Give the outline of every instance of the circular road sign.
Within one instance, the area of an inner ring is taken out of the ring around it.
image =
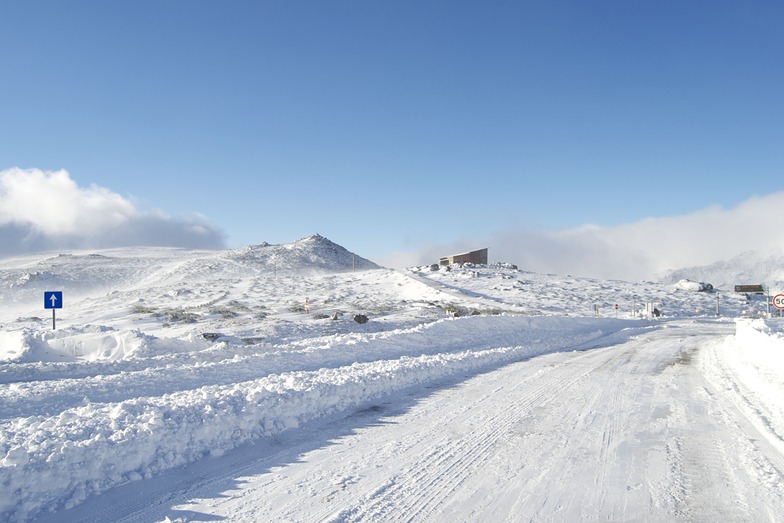
[[[773,297],[772,302],[775,307],[779,309],[784,309],[784,294],[778,294]]]

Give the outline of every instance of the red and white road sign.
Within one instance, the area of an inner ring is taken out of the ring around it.
[[[775,307],[779,309],[784,309],[784,294],[778,294],[773,297],[772,302]]]

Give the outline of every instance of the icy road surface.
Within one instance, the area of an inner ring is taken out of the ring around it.
[[[575,521],[582,520],[641,521],[776,521],[784,512],[784,449],[776,416],[766,412],[727,357],[738,348],[732,344],[735,323],[694,319],[672,321],[614,345],[588,350],[547,354],[507,365],[483,374],[453,377],[373,402],[351,412],[312,422],[297,429],[152,478],[118,487],[108,494],[94,497],[67,512],[70,521],[297,521]],[[62,512],[43,521],[61,520]]]

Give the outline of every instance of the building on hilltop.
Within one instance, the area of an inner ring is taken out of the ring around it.
[[[443,266],[458,263],[470,263],[487,265],[488,261],[488,248],[472,251],[465,253],[448,256],[440,258],[439,265]]]

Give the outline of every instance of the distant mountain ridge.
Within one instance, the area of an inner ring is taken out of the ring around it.
[[[717,289],[729,291],[734,291],[734,285],[761,284],[775,292],[784,290],[784,253],[777,251],[747,251],[732,258],[707,265],[673,270],[661,277],[659,281],[663,283],[675,283],[683,279],[710,283]]]

